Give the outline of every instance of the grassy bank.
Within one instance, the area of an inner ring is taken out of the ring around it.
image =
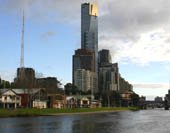
[[[13,117],[30,116],[41,116],[50,115],[65,114],[82,113],[98,112],[115,111],[121,111],[130,110],[135,111],[139,110],[139,108],[133,107],[113,107],[115,108],[111,107],[112,108],[105,107],[101,107],[103,108],[83,108],[67,109],[13,109],[15,110],[9,109],[0,109],[0,117]]]

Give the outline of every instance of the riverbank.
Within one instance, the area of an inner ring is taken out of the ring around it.
[[[140,109],[136,107],[108,107],[110,108],[106,107],[101,107],[103,108],[82,108],[66,109],[0,109],[0,117],[19,117],[40,116],[58,115],[74,114],[78,114],[93,113],[109,112],[118,111],[128,111],[126,110],[136,111]]]

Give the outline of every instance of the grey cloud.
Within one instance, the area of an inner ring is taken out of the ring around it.
[[[74,0],[70,2],[71,1],[65,0],[50,0],[46,1],[38,0],[5,0],[7,1],[3,1],[1,5],[0,3],[0,11],[4,13],[10,13],[21,14],[21,13],[24,8],[26,16],[31,20],[35,20],[40,22],[42,23],[43,21],[58,22],[69,22],[71,23],[75,21],[75,18],[78,18],[79,12],[78,12],[80,7],[77,5],[80,5],[80,1],[78,0]]]
[[[158,1],[152,0],[149,1],[145,0],[127,0],[129,1],[119,0],[106,1],[104,0],[90,0],[90,1],[98,3],[99,7],[99,11],[101,15],[100,19],[99,24],[101,31],[101,32],[105,32],[110,31],[123,34],[132,35],[139,32],[143,32],[143,30],[149,30],[155,26],[161,25],[162,23],[166,23],[169,18],[170,7],[169,9],[168,5],[170,5],[170,1],[168,0],[156,0]],[[7,11],[17,11],[17,9],[22,9],[23,7],[25,8],[27,13],[31,16],[47,16],[51,19],[58,18],[54,16],[59,16],[58,21],[65,21],[69,22],[80,21],[80,6],[81,2],[86,2],[86,0],[82,1],[78,0],[50,0],[46,1],[38,0],[5,0],[0,6],[1,9],[5,9]],[[107,12],[104,15],[103,12]],[[53,17],[50,16],[53,15]]]
[[[141,34],[145,33],[161,28],[167,32],[170,32],[170,7],[169,9],[170,1],[168,0],[107,0],[109,1],[103,0],[89,0],[89,2],[94,2],[98,3],[99,7],[99,48],[109,48],[114,56],[121,56],[116,53],[120,53],[121,49],[122,50],[126,51],[133,46],[128,44],[129,47],[125,46],[128,42],[135,44],[141,39]],[[41,23],[46,21],[56,23],[63,23],[72,24],[78,32],[80,28],[80,4],[83,2],[87,2],[87,0],[50,0],[46,1],[38,0],[4,0],[6,1],[1,1],[0,6],[0,12],[21,12],[21,10],[24,6],[27,17],[31,20],[35,20]],[[133,60],[136,57],[132,57]],[[128,56],[131,58],[131,55]],[[135,59],[138,60],[138,58]]]
[[[152,83],[154,84],[150,83],[152,84],[133,84],[134,88],[154,88],[154,89],[158,88],[167,89],[168,88],[168,84],[158,84]]]
[[[101,16],[100,27],[102,31],[107,30],[112,33],[119,34],[126,36],[128,38],[134,36],[136,39],[136,34],[139,34],[150,30],[161,25],[164,26],[170,17],[169,16],[170,9],[167,6],[168,2],[170,5],[170,2],[159,1],[149,0],[151,1],[131,0],[126,1],[122,0],[113,0],[113,1],[109,3],[105,2],[108,4],[108,10],[106,15]]]
[[[167,43],[170,43],[170,38],[169,36],[166,40]]]

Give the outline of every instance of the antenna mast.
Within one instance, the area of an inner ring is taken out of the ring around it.
[[[20,64],[20,68],[24,68],[24,12],[23,10],[23,15],[22,28],[22,32],[21,45],[21,51]]]

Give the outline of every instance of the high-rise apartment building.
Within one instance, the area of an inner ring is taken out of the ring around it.
[[[98,58],[99,66],[101,66],[107,64],[112,63],[111,59],[111,55],[109,50],[105,49],[101,49],[103,50],[100,50],[98,54]]]
[[[109,63],[111,64],[106,64],[102,66],[100,66],[99,71],[99,90],[102,94],[102,92],[115,91],[119,91],[119,73],[118,64],[116,63],[113,64]]]
[[[96,79],[95,62],[95,56],[93,51],[86,49],[80,49],[76,50],[74,55],[73,56],[73,84],[78,87],[78,89],[82,90],[83,91],[87,91],[89,90],[94,91],[97,83],[96,80],[98,79]]]
[[[95,56],[93,51],[85,49],[79,49],[77,50],[76,50],[74,55],[73,56],[73,71],[77,69],[83,69],[95,72]]]
[[[82,69],[78,69],[76,70],[75,70],[74,74],[74,78],[75,82],[74,80],[74,85],[78,87],[78,89],[79,89],[85,92],[89,91],[93,91],[95,86],[94,72],[88,70]]]

